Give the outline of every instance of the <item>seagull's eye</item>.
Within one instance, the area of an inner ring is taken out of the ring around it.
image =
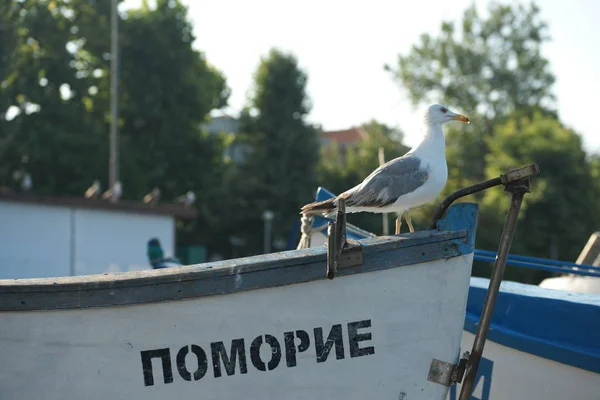
[[[442,108],[439,110],[443,113],[447,113],[447,109],[446,108]]]

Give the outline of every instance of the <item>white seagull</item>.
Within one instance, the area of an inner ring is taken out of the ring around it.
[[[345,199],[345,208],[347,213],[363,212],[380,213],[397,213],[396,226],[396,234],[400,234],[401,220],[402,213],[407,212],[405,218],[411,232],[415,232],[408,211],[412,208],[417,207],[435,200],[446,184],[448,174],[445,153],[445,140],[442,124],[451,121],[458,121],[464,123],[471,123],[466,116],[451,111],[445,106],[437,104],[431,104],[426,110],[423,121],[423,140],[403,156],[394,159],[380,166],[359,184],[335,197],[324,201],[310,203],[302,207],[301,214],[306,215],[320,215],[331,216],[335,213],[339,197]]]

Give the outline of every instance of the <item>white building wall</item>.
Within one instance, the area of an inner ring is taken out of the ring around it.
[[[173,217],[169,216],[138,214],[119,212],[108,212],[101,210],[77,209],[75,213],[75,225],[74,229],[75,243],[75,274],[79,275],[118,272],[147,269],[151,268],[147,258],[147,243],[150,238],[157,237],[160,241],[166,256],[174,254],[175,238],[175,229]]]
[[[147,241],[154,236],[159,239],[166,255],[173,255],[175,248],[175,219],[170,216],[129,213],[121,211],[96,210],[15,202],[2,200],[0,204],[0,279],[51,277],[120,272],[151,268],[147,258]]]
[[[61,276],[69,275],[70,257],[70,211],[67,207],[45,206],[5,201],[0,201],[0,278],[27,278]]]

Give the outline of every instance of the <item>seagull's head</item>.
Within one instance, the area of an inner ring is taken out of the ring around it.
[[[427,109],[425,116],[426,121],[430,124],[437,124],[441,125],[447,122],[452,121],[458,121],[464,123],[469,124],[470,122],[469,118],[463,115],[456,113],[452,111],[447,107],[443,105],[437,104],[431,104]]]

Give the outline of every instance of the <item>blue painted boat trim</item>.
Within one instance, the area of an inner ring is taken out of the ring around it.
[[[326,200],[330,198],[335,197],[335,194],[322,187],[320,187],[317,189],[315,201],[317,202]]]
[[[565,274],[571,274],[583,276],[600,277],[600,272],[596,272],[566,267],[559,267],[555,266],[529,262],[521,261],[509,258],[507,261],[507,265],[510,265],[530,269],[543,270]],[[479,254],[476,249],[475,260],[480,261],[494,263],[496,258]]]
[[[547,266],[555,266],[564,268],[566,267],[570,267],[582,269],[586,269],[592,271],[596,271],[600,272],[600,267],[590,265],[586,264],[579,264],[571,262],[559,260],[554,260],[537,257],[519,255],[513,254],[509,254],[508,258],[511,260],[520,261],[526,262],[532,264],[539,264]],[[497,255],[497,253],[492,251],[486,250],[476,249],[476,255],[495,258]]]
[[[600,295],[562,292],[514,282],[503,282],[496,304],[488,335],[488,339],[494,342],[514,349],[561,363],[594,372],[600,374],[600,342],[597,335],[600,330]],[[489,279],[479,278],[471,278],[464,329],[475,335],[489,284]]]

